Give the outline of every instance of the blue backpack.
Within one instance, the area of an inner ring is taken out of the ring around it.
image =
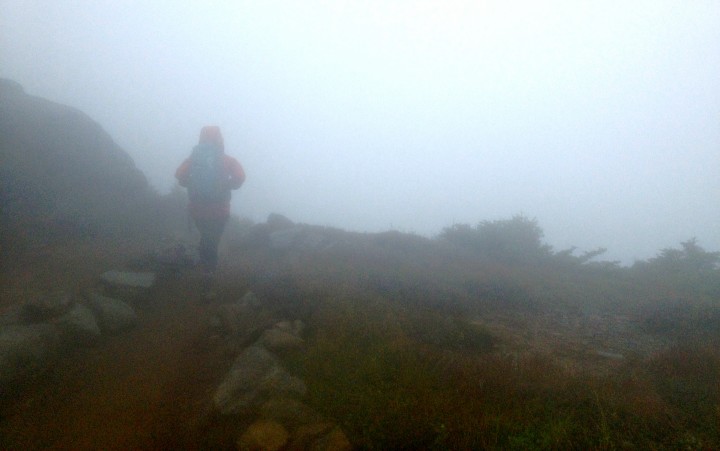
[[[226,178],[223,165],[223,154],[217,147],[211,144],[200,144],[194,147],[190,159],[190,180],[188,186],[188,194],[191,201],[198,202],[216,202],[228,200],[229,190],[225,186],[224,182]]]

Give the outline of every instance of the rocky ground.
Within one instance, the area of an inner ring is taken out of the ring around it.
[[[304,324],[295,318],[281,318],[264,306],[262,300],[242,287],[220,291],[218,298],[208,301],[200,291],[200,276],[191,268],[160,268],[160,273],[109,271],[102,274],[93,289],[81,296],[65,294],[46,294],[5,309],[0,319],[0,373],[2,392],[0,407],[0,448],[11,449],[350,449],[351,445],[342,430],[331,420],[320,415],[301,401],[307,390],[303,381],[285,371],[281,357],[293,352],[302,352]],[[218,281],[221,286],[232,285]]]
[[[236,259],[217,276],[218,297],[209,300],[201,290],[201,277],[182,248],[165,247],[158,253],[143,256],[127,248],[112,258],[83,259],[61,251],[46,250],[39,260],[26,260],[27,271],[45,275],[44,290],[23,290],[22,265],[15,269],[16,277],[4,274],[6,286],[0,312],[0,449],[350,449],[352,445],[339,425],[304,403],[307,391],[306,382],[286,369],[285,360],[304,352],[308,311],[300,315],[291,308],[279,308],[272,294],[274,290],[282,295],[293,290],[283,290],[284,279],[250,257]],[[646,357],[666,345],[642,331],[637,319],[616,315],[589,315],[552,312],[494,311],[473,320],[493,337],[493,352],[517,357],[543,355],[571,370],[611,371],[627,358]],[[338,245],[339,234],[269,221],[269,229],[255,228],[251,241],[265,247],[259,254],[273,261],[272,255],[285,251],[322,252]],[[62,277],[61,267],[72,267],[72,279]],[[289,304],[311,305],[291,299]],[[265,286],[265,293],[250,290]],[[361,252],[374,252],[360,246]]]

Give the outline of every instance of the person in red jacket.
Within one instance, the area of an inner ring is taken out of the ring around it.
[[[242,166],[237,160],[224,152],[224,142],[219,126],[206,126],[201,129],[198,145],[194,147],[192,153],[178,168],[175,175],[180,185],[188,189],[189,201],[188,210],[200,233],[199,251],[200,265],[207,278],[207,284],[218,266],[218,250],[219,242],[230,214],[231,191],[241,187],[246,177]]]

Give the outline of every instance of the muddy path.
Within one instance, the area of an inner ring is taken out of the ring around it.
[[[152,301],[137,307],[139,324],[134,330],[102,340],[90,348],[74,351],[41,377],[24,387],[20,395],[0,405],[0,449],[189,449],[202,447],[207,415],[212,392],[229,366],[232,358],[207,331],[207,318],[223,299],[211,303],[203,302],[197,287],[197,280],[189,276],[162,281],[156,287]]]

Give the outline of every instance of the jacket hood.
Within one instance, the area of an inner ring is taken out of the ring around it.
[[[219,126],[205,126],[201,129],[198,144],[212,144],[216,146],[221,150],[224,151],[224,142]]]

